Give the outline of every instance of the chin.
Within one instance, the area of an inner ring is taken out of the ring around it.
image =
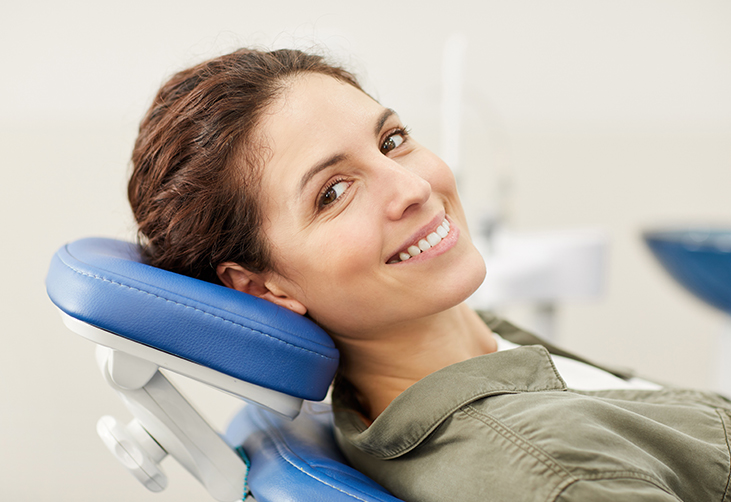
[[[462,303],[466,300],[481,286],[485,279],[487,271],[484,259],[474,247],[473,250],[466,258],[465,262],[455,269],[445,281],[440,286],[440,299],[443,299],[445,309],[453,307]]]
[[[460,301],[464,301],[477,291],[477,289],[481,286],[485,279],[487,274],[487,269],[483,257],[476,251],[477,256],[476,260],[475,271],[468,279],[468,284],[465,284],[466,294],[464,298]]]

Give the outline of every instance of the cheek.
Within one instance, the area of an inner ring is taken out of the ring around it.
[[[315,267],[320,270],[329,272],[337,275],[341,281],[368,273],[373,273],[373,267],[377,266],[381,256],[379,243],[381,242],[365,218],[357,217],[341,218],[338,224],[314,233],[308,238],[311,256],[315,259]],[[354,216],[361,216],[362,213],[354,211]]]
[[[428,149],[422,149],[418,157],[414,158],[410,167],[418,174],[430,183],[432,190],[444,193],[457,193],[456,181],[452,171],[448,165],[440,158]]]
[[[299,270],[294,272],[300,280],[299,286],[302,292],[300,300],[305,306],[313,320],[332,332],[346,332],[354,330],[363,320],[359,317],[365,312],[370,312],[369,304],[381,294],[377,281],[372,280],[377,276],[381,255],[380,250],[371,244],[372,240],[364,238],[365,233],[357,231],[355,226],[351,231],[339,231],[337,239],[308,246],[308,256],[301,257]],[[317,237],[313,235],[313,241],[319,241]]]
[[[445,191],[457,193],[456,179],[450,167],[439,158],[435,156],[436,161],[434,166],[433,173],[436,180],[436,184]]]
[[[277,261],[283,265],[282,271],[297,282],[309,301],[314,303],[326,298],[332,298],[342,294],[354,284],[362,283],[364,277],[373,275],[382,257],[380,242],[367,222],[362,219],[348,218],[335,225],[328,221],[298,241],[290,241],[286,247],[280,247],[277,252]]]

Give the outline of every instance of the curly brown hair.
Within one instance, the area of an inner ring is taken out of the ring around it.
[[[228,261],[235,262],[256,273],[273,269],[266,241],[261,230],[262,217],[258,199],[264,145],[257,143],[254,134],[262,114],[296,76],[305,73],[324,74],[362,89],[353,75],[341,68],[327,63],[323,57],[294,50],[261,51],[242,49],[178,72],[161,87],[140,125],[132,156],[133,169],[128,186],[128,197],[138,225],[138,234],[149,264],[208,281],[220,283],[216,273],[217,264]]]

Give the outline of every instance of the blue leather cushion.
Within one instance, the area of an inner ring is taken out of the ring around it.
[[[306,403],[300,415],[292,422],[255,406],[246,406],[237,414],[228,427],[226,438],[231,445],[244,447],[251,461],[248,484],[257,502],[355,502],[402,502],[375,482],[346,464],[334,441],[332,430],[332,414],[329,405],[318,403]]]
[[[271,303],[234,290],[149,266],[143,263],[138,245],[126,242],[101,238],[90,238],[73,242],[59,249],[52,260],[46,282],[48,294],[57,306],[72,317],[124,337],[219,371],[232,377],[309,400],[322,400],[338,366],[338,352],[331,340],[323,330],[306,318]]]

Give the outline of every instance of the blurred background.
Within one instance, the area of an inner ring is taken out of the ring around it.
[[[215,1],[205,3],[131,0],[118,3],[72,1],[5,2],[0,19],[0,139],[3,279],[0,287],[4,346],[0,351],[0,499],[23,501],[210,500],[202,488],[173,461],[162,464],[172,480],[163,494],[150,494],[117,464],[94,433],[98,417],[111,412],[124,421],[131,417],[95,367],[92,344],[67,330],[45,294],[44,277],[52,253],[65,242],[93,234],[134,240],[135,231],[124,191],[137,124],[160,84],[175,71],[240,46],[295,47],[327,53],[356,73],[373,96],[398,111],[419,141],[449,157],[441,127],[445,44],[457,36],[462,57],[462,113],[458,123],[459,177],[475,233],[500,227],[516,232],[551,232],[591,228],[606,239],[601,295],[556,302],[552,327],[561,345],[603,363],[632,367],[645,377],[672,384],[711,389],[717,369],[714,357],[725,317],[686,294],[655,263],[640,238],[643,229],[689,225],[731,225],[731,3],[727,0],[526,0],[351,2],[321,0]],[[223,428],[240,403],[213,390],[183,380],[184,389],[216,426]],[[530,325],[530,306],[517,302],[498,306],[501,312]]]

